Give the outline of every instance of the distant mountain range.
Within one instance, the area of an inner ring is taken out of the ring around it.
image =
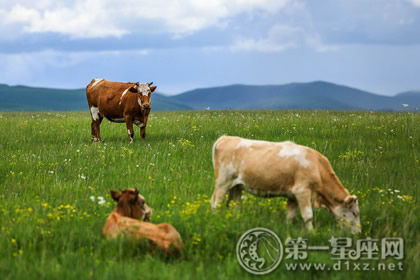
[[[274,109],[292,109],[345,110],[398,111],[406,110],[415,111],[420,111],[420,91],[410,91],[397,94],[393,96],[384,96],[349,87],[321,81],[305,83],[293,83],[282,85],[254,86],[248,85],[235,85],[197,89],[171,96],[154,93],[152,99],[153,111],[203,110],[208,109],[214,110],[235,109],[247,110]],[[0,111],[80,111],[88,109],[85,93],[85,89],[76,89],[72,90],[21,86],[10,86],[0,83]]]
[[[86,99],[85,89],[77,89],[71,90],[65,89],[43,88],[23,86],[9,86],[4,84],[0,84],[0,111],[79,111],[88,110],[88,105]],[[155,93],[152,98],[153,111],[189,110],[193,109],[186,105],[180,104],[159,93]]]

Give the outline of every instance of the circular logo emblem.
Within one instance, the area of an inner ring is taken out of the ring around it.
[[[271,230],[264,228],[254,228],[249,230],[242,235],[239,240],[236,247],[236,252],[239,263],[244,269],[250,273],[257,275],[262,275],[270,273],[277,268],[281,261],[283,256],[283,246],[279,237]]]

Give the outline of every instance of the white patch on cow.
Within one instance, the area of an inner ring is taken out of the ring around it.
[[[148,96],[150,89],[148,85],[149,84],[142,83],[140,84],[138,84],[138,90],[141,92],[142,96]]]
[[[282,148],[280,152],[277,154],[281,157],[286,157],[286,158],[290,157],[294,157],[294,158],[302,167],[307,168],[310,164],[310,163],[306,158],[306,151],[304,148],[297,145],[292,142],[283,142],[281,146]]]
[[[331,208],[331,210],[333,213],[335,217],[340,218],[343,216],[343,207],[341,205],[337,205],[337,206]]]
[[[129,128],[128,131],[128,135],[131,135],[131,132]]]
[[[219,170],[219,175],[217,180],[222,183],[225,182],[229,181],[235,177],[236,177],[237,173],[236,175],[237,170],[233,167],[232,163],[229,163],[229,164],[225,166],[221,166]]]
[[[254,141],[246,139],[241,139],[239,143],[236,145],[235,149],[238,149],[242,147],[247,148],[251,148],[251,145],[252,147]]]
[[[242,147],[244,148],[248,148],[248,149],[252,150],[252,146],[256,145],[260,145],[273,144],[272,142],[263,141],[259,140],[253,140],[241,138],[239,143],[236,145],[235,149],[238,149]]]
[[[94,82],[91,87],[93,87],[97,85],[97,84],[103,80],[105,79],[100,79],[96,78],[95,80],[94,78]]]
[[[92,118],[94,121],[99,120],[100,116],[99,118],[99,111],[98,107],[92,106],[90,109]]]
[[[140,98],[137,99],[139,100],[137,100],[139,105],[142,106],[142,103]]]
[[[234,185],[240,185],[244,184],[243,179],[242,181],[242,176],[240,173],[239,175],[234,182]]]
[[[126,89],[122,94],[120,98],[120,101],[124,95],[128,92],[128,89]]]

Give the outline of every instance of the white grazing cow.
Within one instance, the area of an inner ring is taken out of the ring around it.
[[[230,136],[222,136],[215,143],[213,147],[213,165],[215,173],[215,186],[211,201],[211,205],[214,210],[228,192],[228,201],[233,200],[240,201],[242,189],[256,196],[267,197],[283,196],[288,198],[287,207],[287,219],[290,220],[296,217],[296,212],[298,205],[306,226],[310,231],[313,227],[312,222],[313,216],[312,207],[318,208],[322,207],[327,209],[338,221],[351,229],[352,233],[360,233],[361,231],[358,202],[357,197],[349,194],[348,190],[344,188],[332,168],[327,158],[318,152],[308,147],[302,146],[289,141],[281,142],[273,142],[252,140]]]

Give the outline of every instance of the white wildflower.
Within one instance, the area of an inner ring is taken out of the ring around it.
[[[106,203],[105,199],[101,196],[96,197],[98,198],[98,204],[101,205],[102,205]]]

